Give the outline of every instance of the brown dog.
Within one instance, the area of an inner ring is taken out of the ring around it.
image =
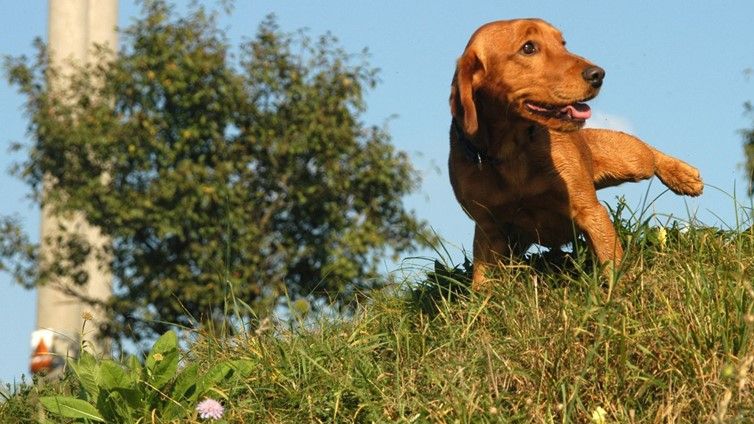
[[[604,70],[566,50],[562,33],[541,19],[492,22],[481,27],[472,36],[458,63],[452,84],[450,102],[452,117],[449,168],[451,182],[457,199],[476,224],[473,245],[474,263],[473,282],[476,289],[485,281],[485,267],[508,255],[523,255],[532,243],[558,248],[574,239],[574,227],[582,232],[601,263],[611,261],[616,265],[620,262],[623,252],[607,210],[597,200],[596,189],[656,176],[675,193],[696,196],[702,193],[703,183],[697,170],[684,162],[661,153],[633,136],[621,132],[582,128],[592,112],[585,102],[597,96],[605,75]]]

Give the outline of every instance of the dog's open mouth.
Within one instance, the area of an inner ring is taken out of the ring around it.
[[[551,105],[526,101],[524,103],[527,109],[537,114],[562,120],[577,121],[584,121],[590,118],[592,114],[591,109],[586,103],[577,102],[563,106],[564,105]]]

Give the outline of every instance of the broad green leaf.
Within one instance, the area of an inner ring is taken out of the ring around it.
[[[173,350],[155,354],[160,356],[159,360],[155,360],[153,365],[148,368],[149,380],[152,384],[158,388],[161,388],[175,376],[178,367],[179,359],[179,354],[178,350]]]
[[[155,342],[146,360],[146,366],[150,383],[156,387],[161,388],[174,377],[177,371],[179,360],[179,354],[177,336],[173,331],[168,331]]]
[[[190,391],[194,388],[197,383],[198,368],[199,368],[197,364],[191,364],[182,370],[176,379],[172,393],[172,399],[179,401],[188,396],[188,400],[196,398],[192,396],[195,392]]]
[[[162,418],[166,421],[170,421],[185,417],[187,413],[193,409],[188,405],[188,402],[177,404],[171,402],[162,410]]]
[[[250,374],[254,369],[256,364],[252,361],[248,360],[234,360],[230,361],[224,361],[217,364],[210,368],[206,374],[199,378],[193,399],[206,393],[211,388],[232,375],[242,377]]]
[[[118,388],[130,388],[134,382],[129,374],[124,370],[122,366],[111,360],[104,360],[100,363],[99,372],[99,380],[101,387],[110,390]]]
[[[145,402],[142,398],[141,393],[138,387],[136,388],[128,388],[130,389],[118,388],[113,391],[119,393],[127,404],[133,409],[137,409]]]
[[[234,372],[234,376],[239,377],[245,377],[249,375],[256,369],[257,365],[255,361],[244,359],[234,360],[228,362],[229,365]]]
[[[46,397],[41,397],[40,401],[45,409],[50,412],[68,418],[87,419],[102,422],[106,422],[97,409],[89,403],[83,400],[64,396],[48,396]]]
[[[180,371],[175,381],[171,397],[174,400],[182,403],[180,405],[170,401],[163,410],[163,418],[168,421],[183,417],[190,408],[185,405],[194,403],[198,396],[196,388],[198,371],[199,367],[197,364],[191,364]]]
[[[147,358],[147,367],[151,367],[154,362],[154,354],[159,353],[163,353],[169,351],[178,349],[178,341],[177,336],[175,332],[171,330],[167,332],[158,338],[153,345],[151,350]]]
[[[134,421],[133,410],[141,410],[143,405],[134,399],[129,399],[128,394],[132,395],[136,392],[131,389],[116,389],[113,391],[102,391],[97,403],[97,408],[101,413],[107,422],[115,422],[128,423]]]
[[[196,396],[201,396],[208,390],[224,379],[226,376],[232,369],[228,362],[221,362],[211,367],[205,375],[200,378],[197,384]]]
[[[95,357],[88,352],[82,351],[78,359],[70,359],[68,364],[73,371],[82,386],[92,401],[96,400],[99,394],[99,365]]]
[[[134,355],[129,355],[126,361],[126,364],[129,370],[130,375],[132,380],[135,381],[143,377],[142,374],[142,367],[141,363],[138,358]]]

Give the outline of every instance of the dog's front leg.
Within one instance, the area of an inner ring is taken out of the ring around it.
[[[645,143],[636,137],[622,132],[599,129],[585,129],[578,132],[589,148],[592,158],[595,187],[600,188],[613,186],[626,182],[634,182],[649,178],[655,175],[669,188],[676,194],[694,196],[701,195],[704,186],[698,170],[692,166],[678,159],[665,154]]]
[[[577,227],[583,231],[588,243],[596,255],[600,263],[604,265],[611,261],[613,266],[618,266],[622,260],[623,254],[623,250],[612,222],[606,209],[603,205],[599,204],[595,194],[594,201],[586,205],[572,207],[572,218]]]
[[[482,225],[476,223],[475,228],[473,248],[473,259],[472,290],[481,291],[489,289],[486,275],[490,268],[494,266],[505,255],[511,255],[511,248],[506,237],[493,225]]]

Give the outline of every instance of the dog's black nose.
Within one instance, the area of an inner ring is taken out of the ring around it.
[[[593,87],[597,88],[601,87],[602,83],[605,76],[605,70],[597,66],[588,66],[582,73],[583,78]]]

